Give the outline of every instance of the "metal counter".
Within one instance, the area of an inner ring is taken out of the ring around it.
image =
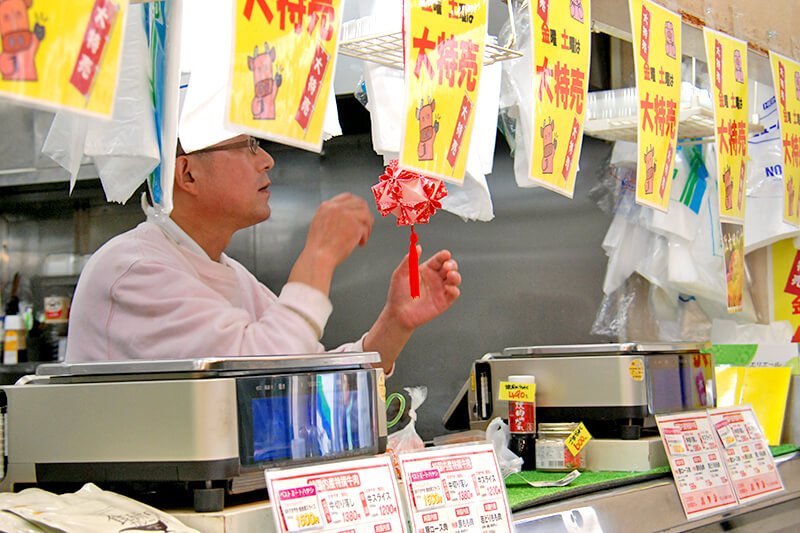
[[[772,531],[800,531],[800,453],[796,452],[776,459],[786,491],[727,512],[687,522],[672,479],[650,481],[531,508],[513,514],[517,533],[538,532],[593,532],[602,531],[606,533],[660,531],[726,531],[739,529],[764,533]],[[275,533],[271,507],[268,501],[231,507],[218,513],[195,513],[191,511],[167,511],[187,525],[203,533],[249,533],[253,531]]]

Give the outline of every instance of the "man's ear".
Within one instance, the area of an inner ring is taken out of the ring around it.
[[[177,156],[175,162],[175,170],[174,179],[175,187],[180,190],[190,194],[196,194],[197,188],[197,183],[195,179],[192,175],[193,165],[189,157],[183,155],[181,156]]]

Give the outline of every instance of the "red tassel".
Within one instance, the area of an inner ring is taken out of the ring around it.
[[[420,295],[418,258],[417,247],[418,238],[413,225],[410,225],[411,230],[409,254],[409,278],[410,294],[412,298],[418,298]]]

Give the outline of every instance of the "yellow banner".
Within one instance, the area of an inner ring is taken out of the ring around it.
[[[442,0],[408,0],[406,4],[405,75],[405,115],[402,145],[399,162],[401,167],[458,184],[463,182],[473,123],[476,110],[479,81],[483,60],[488,0],[468,0],[457,2]]]
[[[234,20],[234,47],[232,61],[232,75],[228,105],[228,123],[255,136],[317,152],[321,150],[324,117],[333,79],[343,2],[339,0],[305,2],[284,2],[277,0],[236,0]]]
[[[591,0],[541,0],[529,5],[532,34],[534,65],[533,93],[535,97],[533,115],[533,130],[529,179],[569,198],[573,198],[577,169],[582,145],[586,95],[588,88],[590,53]]]
[[[770,51],[770,60],[772,68],[773,84],[778,102],[779,120],[782,139],[783,154],[784,196],[784,219],[788,224],[800,225],[800,63],[776,53]]]
[[[722,222],[721,226],[727,291],[727,309],[729,313],[734,313],[742,310],[744,278],[744,225],[740,223],[728,223]]]
[[[674,156],[677,145],[677,124],[680,106],[681,62],[681,17],[674,13],[648,0],[630,0],[630,10],[633,32],[634,57],[639,104],[638,123],[638,155],[636,197],[637,203],[666,212],[669,204]]]
[[[744,219],[746,198],[746,168],[748,145],[748,122],[747,43],[706,27],[704,33],[707,58],[713,93],[714,108],[717,172],[720,212],[721,221],[743,223]]]
[[[113,110],[128,0],[0,0],[0,36],[3,40],[0,55],[0,95],[28,104],[54,109],[65,108],[75,112],[97,116],[110,117]]]

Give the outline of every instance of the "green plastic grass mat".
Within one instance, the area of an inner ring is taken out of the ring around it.
[[[505,481],[509,505],[513,512],[563,499],[575,497],[590,493],[654,479],[661,477],[672,477],[668,465],[643,472],[583,472],[580,477],[567,487],[556,487],[538,488],[530,487],[520,476],[529,481],[554,481],[563,477],[566,473],[527,471],[507,477]],[[794,452],[800,450],[799,446],[792,444],[770,447],[774,457]]]

